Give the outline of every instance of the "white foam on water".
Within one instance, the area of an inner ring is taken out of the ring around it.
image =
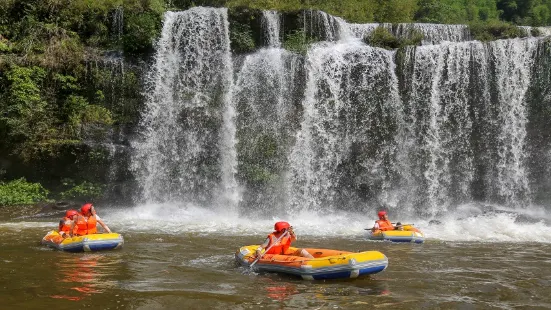
[[[294,228],[297,235],[322,237],[361,238],[366,236],[366,228],[372,227],[376,219],[375,212],[368,214],[343,211],[328,212],[322,215],[312,211],[301,211],[285,217],[270,217],[258,219],[247,218],[246,213],[240,215],[232,211],[222,213],[202,207],[172,203],[148,204],[126,209],[101,209],[101,216],[110,227],[120,233],[133,232],[156,233],[173,235],[189,233],[236,236],[251,235],[266,235],[272,231],[274,223],[278,221],[288,221]],[[467,204],[457,208],[454,212],[440,218],[424,219],[413,217],[394,218],[390,211],[391,220],[406,223],[412,223],[423,232],[429,242],[437,240],[444,241],[509,242],[536,242],[551,243],[551,215],[547,214],[545,208],[533,206],[520,211],[497,205],[487,205]],[[56,223],[19,222],[21,223],[1,223],[0,227],[19,229],[23,227],[43,227],[54,228]]]
[[[259,219],[254,219],[232,212],[222,213],[199,206],[164,203],[166,204],[150,204],[138,206],[130,209],[106,210],[101,216],[109,226],[116,227],[119,232],[123,233],[129,231],[177,234],[191,232],[211,234],[240,235],[260,234],[265,235],[272,231],[274,223],[278,221],[288,221],[294,226],[297,234],[323,236],[357,236],[366,226],[367,217],[362,219],[359,215],[346,212],[329,214],[321,216],[314,212],[301,212],[285,218],[274,217]]]
[[[123,234],[131,232],[175,235],[190,233],[202,235],[225,235],[229,236],[266,235],[272,231],[274,223],[278,221],[288,221],[293,227],[298,236],[306,236],[355,239],[366,237],[366,228],[372,227],[376,219],[375,212],[368,214],[343,211],[328,212],[322,215],[312,211],[301,211],[285,217],[272,217],[257,219],[248,218],[245,214],[240,215],[232,211],[224,213],[202,207],[172,203],[146,204],[131,208],[107,209],[99,210],[101,217],[112,230]],[[412,223],[425,234],[427,242],[443,241],[458,242],[532,242],[551,243],[551,216],[543,207],[531,206],[520,211],[497,205],[487,205],[467,204],[459,207],[453,212],[440,218],[426,219],[404,216],[396,219],[390,211],[391,220],[406,223]],[[57,221],[45,222],[38,222],[27,219],[25,221],[0,223],[0,230],[19,231],[30,229],[43,228],[48,230],[57,228]]]

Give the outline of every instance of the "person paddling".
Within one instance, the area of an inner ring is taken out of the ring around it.
[[[392,224],[388,218],[387,212],[385,211],[379,211],[378,214],[379,220],[376,221],[372,229],[370,229],[374,232],[379,230],[384,231],[394,230],[400,228],[402,224],[398,223],[397,222],[397,226],[392,225]]]
[[[99,223],[102,227],[107,233],[111,233],[111,230],[109,228],[101,219],[96,213],[95,209],[91,203],[86,203],[81,207],[81,211],[76,218],[73,225],[76,226],[76,230],[75,234],[80,236],[82,235],[93,234],[97,233],[97,224]],[[70,231],[73,232],[73,229]]]
[[[276,222],[274,226],[275,231],[270,234],[266,239],[263,244],[258,247],[256,251],[257,258],[258,257],[265,254],[277,254],[299,256],[310,258],[315,258],[309,253],[305,249],[289,250],[292,242],[298,240],[293,230],[293,227],[287,222]],[[261,253],[264,249],[268,250],[264,253]]]

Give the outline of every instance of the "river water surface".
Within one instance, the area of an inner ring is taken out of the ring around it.
[[[39,241],[55,224],[61,213],[26,216],[20,212],[4,211],[0,217],[0,298],[3,309],[75,309],[88,308],[111,309],[272,309],[295,308],[324,309],[408,308],[453,309],[551,309],[551,244],[547,241],[522,241],[523,233],[519,224],[500,236],[490,229],[486,229],[493,239],[482,240],[465,226],[463,235],[439,235],[435,232],[444,228],[416,225],[428,233],[425,244],[399,244],[366,241],[362,226],[366,224],[352,215],[349,224],[339,224],[345,215],[324,218],[302,215],[293,223],[299,236],[298,246],[341,249],[351,251],[379,250],[389,258],[389,267],[381,273],[359,279],[335,281],[307,281],[283,275],[252,272],[235,264],[234,254],[241,245],[259,244],[270,230],[273,220],[250,221],[211,214],[207,211],[187,210],[188,216],[181,212],[171,217],[148,214],[144,211],[155,208],[137,208],[129,210],[99,210],[112,229],[125,235],[124,249],[97,253],[66,253],[43,247]],[[536,226],[544,237],[549,233],[547,226]],[[498,214],[486,219],[486,224],[500,219]],[[457,226],[466,221],[455,221]]]

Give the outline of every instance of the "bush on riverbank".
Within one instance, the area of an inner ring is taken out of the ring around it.
[[[23,178],[7,182],[0,182],[0,206],[23,205],[30,205],[39,202],[47,201],[49,191],[44,188],[41,184],[28,182]]]

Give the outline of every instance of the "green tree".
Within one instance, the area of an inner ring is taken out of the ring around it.
[[[413,22],[415,13],[417,10],[417,0],[376,0],[377,7],[374,13],[374,18],[376,22],[390,22],[388,23]]]
[[[40,89],[40,85],[46,76],[45,70],[39,67],[25,67],[13,66],[6,74],[6,78],[8,85],[6,95],[6,100],[2,101],[0,121],[4,122],[8,129],[8,133],[11,138],[16,141],[35,141],[48,134],[51,122],[50,112],[47,103],[42,97]]]

